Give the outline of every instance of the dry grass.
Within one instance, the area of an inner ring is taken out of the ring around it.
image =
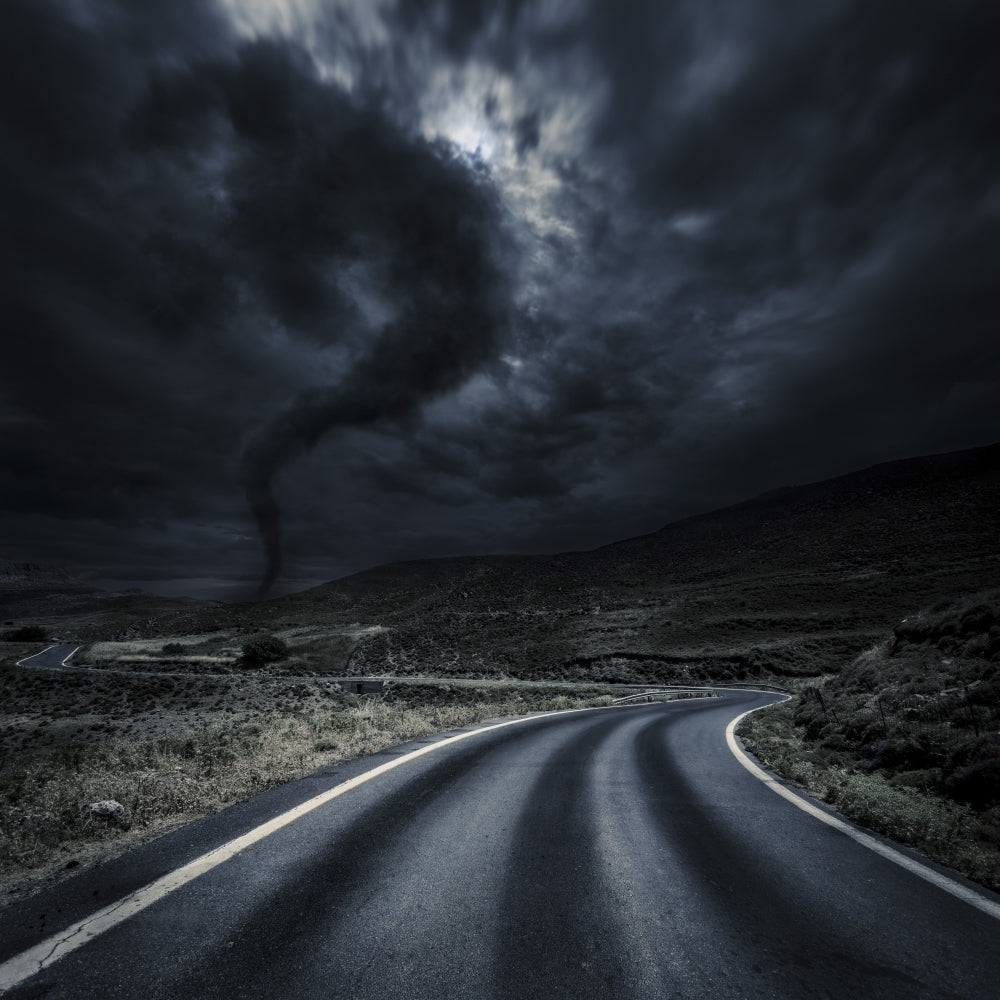
[[[381,750],[413,738],[493,718],[546,710],[609,704],[612,695],[595,687],[575,694],[553,688],[525,689],[431,685],[394,688],[379,696],[351,696],[324,678],[291,678],[263,675],[205,676],[112,676],[102,673],[7,670],[0,673],[0,702],[4,707],[0,772],[0,893],[7,904],[83,866],[102,861],[191,820],[328,765]],[[122,823],[89,816],[82,810],[89,803],[112,798],[126,808]]]

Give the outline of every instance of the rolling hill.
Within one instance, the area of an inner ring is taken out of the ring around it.
[[[832,669],[879,637],[904,615],[941,599],[974,592],[994,584],[1000,570],[1000,444],[987,447],[884,464],[827,481],[776,490],[733,506],[675,522],[654,533],[589,551],[549,556],[487,556],[411,562],[380,567],[260,606],[261,616],[274,626],[333,618],[386,625],[389,629],[359,644],[350,655],[352,670],[503,673],[513,676],[653,680],[818,673]]]
[[[826,481],[778,489],[738,504],[668,524],[657,532],[588,551],[539,556],[475,556],[408,562],[377,567],[306,591],[257,604],[236,605],[88,592],[71,578],[50,574],[8,582],[0,599],[8,625],[39,621],[51,630],[86,641],[118,637],[149,638],[227,631],[233,635],[265,630],[282,631],[291,638],[298,669],[335,673],[434,674],[660,682],[821,674],[838,668],[891,629],[899,619],[930,604],[995,586],[1000,568],[1000,443],[986,447],[887,463]]]

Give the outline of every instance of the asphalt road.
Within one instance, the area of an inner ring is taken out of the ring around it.
[[[39,667],[53,669],[62,669],[67,665],[63,662],[79,647],[79,643],[65,643],[51,646],[41,652],[18,661],[18,666],[31,667]]]
[[[426,754],[346,792],[198,877],[10,990],[11,997],[246,998],[632,998],[877,998],[995,1000],[1000,993],[1000,921],[913,875],[783,800],[741,766],[724,742],[728,720],[774,696],[741,691],[718,698],[556,715],[484,733]],[[94,873],[87,873],[23,906],[0,911],[0,961],[5,961],[91,912],[332,786],[440,738],[436,737],[317,774],[177,831]]]

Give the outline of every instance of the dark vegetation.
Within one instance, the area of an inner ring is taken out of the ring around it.
[[[2,640],[8,642],[38,642],[47,640],[47,632],[45,628],[35,625],[27,625],[7,631],[2,635]]]
[[[769,715],[750,717],[742,735],[767,764],[824,796],[837,807],[880,832],[904,840],[994,886],[1000,884],[1000,590],[989,590],[960,600],[943,601],[898,623],[890,636],[820,684],[805,687],[794,702]]]
[[[243,658],[248,664],[259,665],[280,660],[288,656],[289,650],[286,642],[276,636],[270,635],[261,635],[253,638],[245,642],[242,647]]]
[[[893,640],[862,655],[836,676],[803,692],[794,714],[794,724],[802,728],[804,739],[833,762],[846,761],[856,770],[881,773],[895,783],[932,791],[983,810],[1000,806],[1000,591],[993,591],[959,602],[944,602],[895,626]]]

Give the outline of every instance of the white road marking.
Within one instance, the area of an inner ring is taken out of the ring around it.
[[[952,879],[917,861],[839,818],[828,813],[797,794],[758,766],[738,745],[735,732],[739,724],[746,716],[769,706],[764,705],[743,713],[731,721],[726,730],[726,737],[729,748],[739,761],[750,773],[773,791],[813,817],[850,837],[858,843],[948,893],[996,919],[1000,919],[1000,905]]]
[[[228,860],[238,853],[335,798],[414,759],[477,735],[559,714],[598,710],[603,707],[552,711],[493,724],[443,739],[391,760],[342,783],[308,800],[265,823],[86,917],[0,965],[0,992],[6,992],[78,948],[148,907],[160,899]],[[619,706],[625,708],[643,706]]]

